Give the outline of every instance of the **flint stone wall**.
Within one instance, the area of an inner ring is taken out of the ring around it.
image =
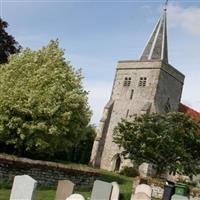
[[[23,175],[25,174],[30,176],[36,180],[37,180],[39,185],[51,187],[51,186],[55,187],[57,185],[58,181],[58,180],[62,180],[67,179],[71,181],[77,185],[78,186],[87,186],[92,187],[93,184],[95,180],[99,178],[99,173],[95,170],[91,168],[84,167],[84,168],[80,166],[79,168],[57,163],[37,160],[33,160],[25,158],[20,158],[15,156],[5,155],[0,154],[0,180],[3,181],[13,182],[14,176],[17,175]]]

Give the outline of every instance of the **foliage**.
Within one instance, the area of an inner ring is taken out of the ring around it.
[[[185,174],[187,175],[196,173],[198,165],[200,158],[200,136],[198,133],[198,124],[192,120],[189,116],[182,113],[170,113],[166,114],[146,114],[141,116],[137,116],[131,121],[126,120],[122,120],[118,125],[115,130],[114,137],[114,142],[124,149],[123,155],[135,161],[139,164],[144,162],[151,163],[156,165],[158,175],[167,170],[174,172],[175,171],[181,174]]]
[[[5,30],[8,26],[8,23],[0,18],[0,49],[0,64],[5,63],[8,61],[8,58],[10,54],[20,53],[19,52],[22,46],[19,46],[18,42],[15,41],[14,37],[8,34]]]
[[[88,125],[84,130],[82,135],[80,136],[79,140],[76,141],[71,148],[68,149],[67,153],[65,152],[60,152],[56,153],[53,157],[49,158],[50,160],[58,162],[62,162],[66,163],[66,161],[69,162],[79,163],[84,164],[88,164],[89,162],[93,144],[96,134],[95,129],[93,125]],[[45,159],[47,158],[43,158],[41,159]]]
[[[70,154],[72,155],[70,161],[73,162],[77,163],[88,164],[90,159],[92,149],[94,140],[96,135],[95,129],[93,125],[89,125],[85,130],[84,133],[81,138],[79,142],[74,147],[72,151],[74,153]]]
[[[68,151],[81,137],[90,119],[91,114],[87,100],[87,93],[82,86],[82,77],[80,72],[73,69],[68,62],[65,61],[63,50],[59,49],[57,41],[51,41],[47,46],[37,51],[33,51],[29,49],[25,49],[22,53],[11,56],[9,63],[1,66],[0,71],[0,143],[12,146],[17,151],[18,155],[25,155],[29,153],[36,155],[52,155],[58,152]]]
[[[139,176],[139,172],[138,169],[137,169],[134,167],[127,167],[127,166],[123,168],[120,172],[121,175],[124,175],[130,177],[134,177]]]

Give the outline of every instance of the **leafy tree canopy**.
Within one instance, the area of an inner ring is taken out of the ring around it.
[[[124,149],[123,154],[124,155],[132,160],[136,161],[139,164],[145,162],[153,164],[157,167],[157,171],[158,175],[167,170],[184,174],[194,174],[197,172],[200,159],[200,136],[198,133],[198,124],[192,120],[189,116],[182,113],[169,113],[167,114],[146,114],[141,116],[137,116],[131,121],[126,120],[122,120],[118,125],[115,130],[114,137],[114,142]]]
[[[19,52],[21,48],[18,43],[14,38],[13,36],[8,34],[5,30],[8,26],[8,23],[0,18],[0,64],[5,63],[8,61],[8,58],[10,54],[14,54]]]
[[[82,77],[80,71],[74,70],[64,58],[64,52],[58,48],[58,41],[51,41],[47,46],[37,51],[26,49],[20,54],[11,56],[9,63],[4,65],[0,69],[0,142],[13,146],[17,150],[19,155],[23,155],[27,151],[52,155],[57,152],[67,151],[80,137],[89,122],[91,114],[88,104],[87,93],[83,88],[81,83]]]

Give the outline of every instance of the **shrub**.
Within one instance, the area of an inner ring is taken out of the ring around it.
[[[137,169],[134,167],[124,167],[122,171],[121,170],[120,174],[130,177],[134,177],[139,176],[139,172],[138,169]]]

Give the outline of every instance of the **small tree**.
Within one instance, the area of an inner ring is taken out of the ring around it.
[[[0,18],[0,64],[5,63],[8,61],[8,58],[10,54],[14,54],[19,52],[21,48],[18,43],[14,38],[13,36],[8,34],[5,30],[8,26],[8,23]]]
[[[198,166],[200,159],[200,136],[198,133],[198,124],[192,120],[189,116],[182,113],[169,113],[167,114],[147,114],[140,116],[136,117],[131,121],[126,120],[122,120],[118,125],[115,130],[114,137],[114,142],[124,149],[123,154],[128,158],[135,161],[139,164],[145,162],[150,163],[156,165],[157,169],[157,176],[167,170],[175,172],[175,171],[186,175],[193,174],[197,173]]]
[[[67,61],[63,58],[64,52],[58,48],[58,42],[51,41],[50,44],[37,51],[33,51],[26,49],[20,54],[11,56],[9,63],[4,65],[0,68],[0,143],[6,144],[14,147],[19,155],[26,155],[28,151],[32,154],[52,155],[59,152],[68,151],[81,137],[90,120],[91,112],[88,105],[87,97],[87,93],[83,88],[81,83],[82,77],[80,72],[73,69]]]

